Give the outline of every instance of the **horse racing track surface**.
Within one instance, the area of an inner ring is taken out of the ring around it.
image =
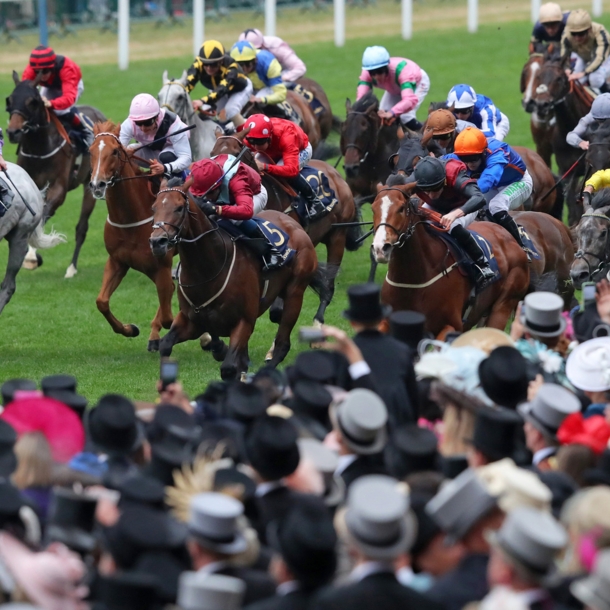
[[[80,259],[77,275],[71,279],[63,279],[74,245],[74,230],[80,209],[81,191],[72,192],[50,222],[55,229],[67,235],[69,242],[49,251],[43,251],[44,265],[36,271],[22,270],[18,276],[16,293],[0,317],[0,382],[10,377],[25,376],[38,379],[44,375],[61,372],[73,373],[78,379],[80,390],[93,401],[106,391],[123,392],[136,399],[152,399],[159,368],[159,355],[146,352],[148,326],[158,306],[154,285],[145,277],[131,270],[110,303],[123,322],[139,325],[140,336],[131,340],[114,334],[96,307],[95,300],[100,287],[104,263],[107,257],[102,236],[107,211],[103,200],[97,203]],[[529,131],[529,117],[520,106],[519,74],[527,58],[527,45],[531,26],[525,23],[482,26],[477,35],[469,35],[463,29],[421,33],[407,43],[398,38],[353,40],[340,50],[328,43],[295,47],[308,66],[308,74],[325,88],[336,115],[345,116],[345,98],[354,99],[363,48],[372,44],[385,44],[392,55],[406,56],[419,63],[430,75],[432,88],[418,115],[421,120],[425,115],[428,101],[444,99],[450,87],[458,82],[468,82],[479,92],[491,97],[499,108],[510,117],[511,129],[507,142],[532,147]],[[118,72],[114,65],[82,66],[86,91],[81,102],[97,106],[109,119],[120,121],[126,116],[131,98],[142,90],[156,95],[161,86],[163,69],[177,77],[190,65],[191,57],[180,59],[132,63],[128,72]],[[219,377],[219,365],[193,341],[176,346],[173,356],[180,361],[180,377],[191,396],[202,391],[209,380]],[[326,314],[327,323],[347,328],[341,313],[346,307],[345,290],[349,284],[367,280],[370,238],[358,252],[346,254],[337,282],[337,293]],[[250,345],[251,370],[261,366],[276,329],[265,316],[258,320]],[[310,324],[317,307],[317,296],[308,290],[299,324]],[[289,365],[300,347],[294,331],[291,353],[285,362]],[[5,74],[2,79],[4,98],[10,93],[12,78]],[[0,246],[0,269],[6,266],[7,248],[4,242]],[[15,146],[5,144],[6,159],[15,160]],[[382,281],[385,268],[379,267],[376,281]],[[366,220],[372,216],[368,205],[364,211]],[[605,15],[600,21],[608,27],[610,20]],[[61,52],[61,41],[56,41],[57,52]],[[179,310],[174,296],[173,313]],[[29,50],[23,49],[24,63]]]

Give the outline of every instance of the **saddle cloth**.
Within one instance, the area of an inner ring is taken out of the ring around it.
[[[310,185],[325,208],[325,213],[316,214],[315,219],[319,218],[331,212],[338,202],[335,192],[330,185],[327,177],[322,171],[310,166],[305,166],[300,172]],[[300,218],[304,221],[308,219],[307,208],[305,200],[299,195],[294,206]]]
[[[289,90],[293,91],[299,95],[307,102],[315,116],[319,117],[325,112],[325,108],[319,99],[315,97],[312,91],[306,89],[301,85],[297,83],[289,83],[286,85]]]

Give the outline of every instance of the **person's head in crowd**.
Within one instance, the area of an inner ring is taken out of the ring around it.
[[[557,348],[566,330],[567,322],[562,314],[564,306],[563,300],[557,293],[539,291],[528,294],[521,309],[521,324],[523,325],[526,337],[530,337],[537,340],[552,349]]]
[[[537,476],[551,492],[552,496],[551,503],[551,512],[556,519],[560,518],[565,504],[578,490],[577,484],[565,473],[554,470],[548,470],[542,471],[538,470]]]
[[[583,486],[605,485],[610,486],[610,448],[606,448],[599,457],[595,465],[582,473],[582,478]]]
[[[45,396],[52,398],[70,407],[79,417],[82,421],[88,403],[87,398],[77,393],[77,383],[76,378],[70,375],[61,375],[52,375],[44,377],[41,381],[41,388]]]
[[[610,337],[601,337],[579,344],[569,355],[566,362],[566,375],[573,386],[582,391],[590,399],[593,404],[608,404],[608,392],[610,388],[610,378],[608,374],[610,367]]]
[[[138,472],[125,477],[118,489],[120,496],[118,504],[119,509],[123,510],[129,507],[136,506],[145,506],[163,511],[165,507],[165,486],[157,479]]]
[[[298,380],[307,380],[317,382],[326,385],[337,385],[337,376],[338,374],[335,354],[324,350],[309,350],[298,354],[295,359],[294,364],[286,369],[287,374],[291,388]]]
[[[260,416],[264,414],[266,410],[270,405],[262,390],[256,384],[248,384],[236,382],[229,385],[225,401],[226,409],[226,415],[230,419],[240,422],[245,425],[249,425]]]
[[[343,312],[343,316],[348,319],[352,327],[356,332],[360,332],[364,330],[376,330],[383,319],[388,317],[391,312],[391,308],[386,305],[382,305],[380,301],[380,288],[377,284],[371,283],[351,285],[347,291],[349,303],[349,308]]]
[[[252,384],[259,388],[262,392],[268,405],[280,403],[288,385],[288,380],[286,374],[282,371],[276,368],[268,366],[264,366],[256,372],[252,380]]]
[[[585,472],[594,468],[597,463],[597,456],[590,447],[582,444],[575,443],[575,444],[562,445],[558,450],[556,456],[556,462],[557,470],[566,474],[572,478],[580,488],[586,485],[584,477]]]
[[[177,605],[181,610],[241,610],[246,588],[245,582],[238,578],[217,574],[209,574],[188,571],[181,574],[179,582]]]
[[[325,433],[329,432],[331,428],[329,417],[329,407],[333,400],[333,397],[329,390],[322,384],[318,382],[307,380],[299,380],[291,387],[293,395],[290,405],[297,418],[307,430],[311,434],[323,440]]]
[[[335,509],[344,501],[345,495],[345,485],[342,479],[334,475],[338,465],[339,461],[337,454],[318,440],[313,438],[298,438],[298,444],[301,458],[297,472],[304,464],[308,464],[320,475],[323,488],[321,495],[326,505],[331,509]]]
[[[610,550],[606,550],[601,552],[591,574],[588,576],[575,581],[570,585],[570,591],[578,601],[582,603],[586,610],[610,610]]]
[[[526,401],[529,382],[526,360],[517,349],[508,345],[495,348],[486,359],[479,364],[479,377],[482,388],[488,397],[497,405],[513,409],[519,404]]]
[[[155,608],[162,607],[163,601],[159,595],[159,580],[153,576],[139,573],[124,572],[103,576],[98,578],[95,586],[93,607],[100,610],[148,610]]]
[[[413,473],[425,471],[437,471],[439,467],[440,456],[438,452],[438,441],[436,435],[431,430],[420,427],[415,424],[405,424],[392,430],[389,441],[384,451],[384,455],[386,466],[390,475],[399,480],[403,480]]]
[[[53,479],[53,462],[51,450],[46,438],[41,432],[31,432],[22,435],[15,444],[15,454],[17,458],[17,468],[12,477],[13,482],[19,489],[24,491],[25,495],[36,504],[41,515],[45,516],[48,507],[49,497],[49,492]]]
[[[443,472],[427,470],[429,471],[414,472],[405,477],[405,481],[412,493],[427,496],[431,498],[438,492],[445,479]]]
[[[16,391],[26,391],[31,392],[37,390],[37,384],[32,380],[24,378],[15,378],[5,381],[0,388],[0,396],[2,399],[2,404],[5,408],[14,400]]]
[[[421,341],[426,338],[433,338],[431,334],[425,330],[425,315],[419,312],[411,311],[397,311],[391,313],[388,319],[390,328],[390,333],[393,337],[406,344],[413,352],[417,352],[418,346]]]

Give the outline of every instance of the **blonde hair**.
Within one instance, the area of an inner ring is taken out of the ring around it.
[[[53,461],[50,447],[48,441],[42,433],[38,432],[30,432],[21,436],[16,443],[14,449],[18,462],[17,468],[12,477],[13,482],[17,488],[22,489],[33,487],[49,487],[52,483],[52,477]]]

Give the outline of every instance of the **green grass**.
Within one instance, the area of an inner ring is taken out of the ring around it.
[[[92,400],[109,391],[124,393],[135,399],[154,399],[154,385],[158,375],[158,355],[146,352],[149,324],[158,305],[153,283],[137,272],[130,272],[111,300],[111,308],[122,322],[138,324],[142,334],[134,340],[114,334],[95,306],[106,256],[102,234],[106,212],[105,203],[99,202],[91,220],[88,236],[80,257],[78,275],[69,281],[62,278],[71,258],[74,242],[74,229],[80,208],[81,191],[70,194],[50,224],[68,236],[68,243],[43,253],[45,266],[33,272],[22,270],[18,276],[16,293],[0,317],[0,382],[10,377],[24,376],[36,379],[48,374],[66,372],[76,375],[82,392]],[[482,27],[477,35],[470,35],[461,29],[417,34],[409,43],[397,38],[349,40],[344,48],[338,50],[330,43],[298,46],[297,50],[308,65],[308,74],[320,82],[328,93],[335,114],[344,115],[345,97],[354,97],[362,52],[368,44],[385,44],[392,54],[403,54],[420,63],[430,75],[432,86],[427,101],[444,99],[450,87],[459,82],[468,82],[478,91],[491,97],[511,121],[510,144],[531,146],[529,118],[520,107],[519,78],[526,54],[530,25],[525,22]],[[166,69],[176,76],[189,65],[191,57],[133,63],[128,72],[119,72],[113,64],[83,68],[86,90],[81,102],[97,106],[110,118],[119,121],[126,116],[132,96],[142,91],[156,94],[161,84],[161,72]],[[218,377],[218,364],[193,341],[176,347],[173,354],[180,362],[180,376],[189,392],[200,392],[209,380]],[[347,328],[340,314],[346,305],[345,288],[352,283],[365,281],[368,271],[368,254],[366,246],[356,253],[347,253],[337,283],[337,294],[327,313],[327,322]],[[266,316],[260,319],[249,345],[254,368],[260,367],[275,332],[275,327]],[[317,297],[309,291],[300,322],[310,324],[317,305]],[[2,96],[8,95],[12,82],[7,75],[2,81]],[[0,270],[5,267],[7,247],[0,244]],[[6,144],[6,158],[13,159],[15,146]],[[291,362],[298,347],[293,333],[293,350],[286,361]]]

